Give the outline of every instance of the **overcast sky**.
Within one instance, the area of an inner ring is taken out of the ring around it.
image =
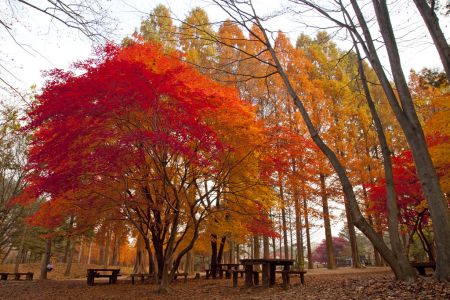
[[[22,91],[28,90],[31,85],[36,83],[39,88],[43,83],[41,71],[53,68],[66,68],[74,61],[88,57],[91,52],[92,45],[87,38],[77,31],[66,27],[42,14],[29,9],[22,9],[19,4],[14,16],[10,16],[13,21],[13,31],[15,39],[22,47],[18,46],[10,36],[4,30],[0,30],[0,64],[9,70],[1,70],[2,77],[7,79]],[[111,11],[111,15],[117,20],[117,29],[111,38],[116,41],[120,41],[124,37],[131,34],[141,21],[157,4],[161,3],[169,7],[175,17],[182,20],[194,6],[200,6],[207,11],[212,21],[223,20],[226,16],[221,10],[207,1],[197,0],[164,0],[160,1],[138,0],[103,0],[105,6]],[[402,61],[404,70],[408,73],[411,68],[418,70],[424,67],[441,68],[437,53],[427,37],[427,32],[418,16],[414,14],[414,7],[409,4],[393,6],[394,21],[398,24],[397,28],[404,30],[395,32],[399,36],[405,36],[400,46],[402,53]],[[273,30],[280,29],[288,33],[293,43],[300,32],[306,31],[310,34],[314,34],[314,28],[306,29],[302,24],[298,23],[289,15],[272,19],[268,25]],[[280,1],[264,0],[254,1],[259,13],[266,15],[281,9]],[[4,2],[0,7],[1,14],[5,15],[7,11]],[[449,28],[449,17],[443,23],[444,30]],[[306,22],[313,24],[318,19],[310,18]],[[399,1],[406,3],[413,1]]]

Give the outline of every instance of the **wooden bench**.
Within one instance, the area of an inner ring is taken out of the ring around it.
[[[137,273],[135,274],[130,274],[131,279],[133,286],[135,283],[135,277],[141,278],[140,279],[141,283],[144,283],[145,278],[147,277],[148,279],[154,276],[151,274],[143,274]]]
[[[182,273],[176,272],[174,276],[174,280],[178,279],[176,278],[179,277],[183,277],[184,275],[184,282],[188,281],[187,280],[188,273],[186,272]]]
[[[7,279],[9,275],[13,275],[14,276],[14,280],[20,280],[21,276],[24,276],[25,278],[25,280],[29,280],[32,281],[34,273],[33,272],[17,273],[12,273],[2,272],[4,273],[0,273],[0,280],[7,280]]]
[[[435,262],[411,262],[411,266],[416,269],[417,269],[418,273],[423,276],[427,276],[426,275],[425,269],[428,268],[433,268],[431,269],[435,270],[436,266]]]
[[[306,271],[296,270],[282,270],[281,273],[282,273],[283,287],[286,288],[289,286],[290,282],[290,275],[294,274],[298,274],[300,276],[300,280],[301,284],[305,284],[304,275],[304,274],[308,273]]]
[[[115,284],[117,281],[117,277],[120,276],[119,271],[120,273],[120,269],[88,269],[87,272],[87,284],[91,286],[95,285],[94,284],[94,278],[109,278],[109,284]],[[99,272],[111,272],[111,274],[102,274]]]

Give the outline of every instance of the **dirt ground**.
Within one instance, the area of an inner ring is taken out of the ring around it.
[[[66,279],[58,269],[63,266],[56,265],[55,272],[50,274],[50,280],[42,281],[37,280],[29,281],[0,281],[0,299],[75,299],[79,300],[90,299],[158,299],[187,299],[191,300],[198,299],[218,300],[225,299],[375,299],[385,300],[392,299],[450,299],[450,284],[436,282],[430,277],[422,277],[412,283],[394,282],[392,274],[388,268],[380,268],[370,267],[359,270],[347,268],[342,268],[332,271],[324,269],[309,270],[305,277],[306,284],[303,286],[299,284],[299,278],[293,278],[291,288],[284,290],[281,285],[281,278],[279,278],[276,286],[267,289],[260,287],[247,288],[243,287],[243,279],[239,279],[239,287],[233,289],[231,279],[206,280],[202,277],[199,281],[191,278],[185,283],[181,279],[171,285],[171,290],[166,294],[160,294],[156,292],[157,286],[153,284],[140,284],[132,285],[128,275],[120,277],[116,285],[108,285],[105,280],[97,279],[95,286],[87,286],[85,276],[86,266],[74,266],[74,271],[71,279]],[[0,266],[0,272],[7,271],[4,267]],[[35,266],[30,265],[27,270],[33,270]]]

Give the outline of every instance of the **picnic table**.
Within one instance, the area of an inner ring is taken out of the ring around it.
[[[259,276],[258,272],[254,271],[253,268],[254,265],[262,265],[262,283],[263,287],[267,287],[271,286],[275,284],[276,272],[276,266],[283,266],[283,271],[289,271],[292,264],[293,266],[294,260],[288,259],[242,259],[241,262],[244,266],[245,272],[245,286],[250,287],[254,285],[252,284],[259,285]]]
[[[15,273],[1,272],[0,275],[0,280],[7,280],[9,275],[13,275],[15,280],[20,280],[21,276],[24,276],[25,278],[25,280],[33,280],[33,272],[24,272],[20,273],[20,272]]]
[[[426,276],[425,268],[432,268],[434,271],[436,267],[436,263],[434,262],[411,262],[411,266],[416,269],[419,273],[420,275],[425,276]]]
[[[113,269],[104,268],[100,269],[87,269],[87,284],[91,286],[94,285],[94,278],[109,278],[109,284],[113,284],[117,282],[117,277],[120,276],[119,271],[120,273],[120,269]]]
[[[225,275],[227,279],[231,278],[231,270],[238,270],[240,265],[242,264],[230,263],[227,263],[223,264],[218,264],[219,275],[221,279],[222,277],[223,279],[223,272],[225,272]]]

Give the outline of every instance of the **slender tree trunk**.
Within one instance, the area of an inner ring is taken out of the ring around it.
[[[81,261],[81,260],[83,253],[84,240],[84,236],[81,236],[80,240],[80,244],[79,249],[77,261],[79,264]]]
[[[217,256],[217,235],[215,234],[211,234],[211,271],[212,278],[216,278],[217,274],[218,263]]]
[[[279,178],[279,183],[281,203],[281,208],[282,228],[284,247],[284,258],[287,259],[289,258],[289,253],[288,236],[287,232],[286,211],[286,207],[285,209],[286,203],[284,193],[283,183],[281,182],[281,178]]]
[[[42,254],[40,273],[40,280],[46,280],[47,278],[47,265],[49,264],[51,255],[52,241],[49,237],[46,241],[45,251],[43,255]]]
[[[117,229],[115,233],[114,231],[113,248],[111,263],[113,265],[118,265],[118,258],[120,242],[120,238],[117,233]]]
[[[297,243],[297,252],[298,266],[300,270],[304,270],[304,261],[303,240],[303,236],[302,232],[303,228],[302,223],[301,212],[299,200],[299,195],[298,191],[295,187],[294,190],[294,196],[295,218],[296,237]]]
[[[110,256],[111,240],[112,229],[110,225],[107,231],[106,242],[105,253],[104,266],[106,269],[109,265]]]
[[[72,264],[73,258],[74,249],[73,242],[70,248],[67,259],[66,267],[65,271],[64,276],[69,276],[71,271]]]
[[[352,266],[355,268],[361,268],[361,265],[359,257],[359,253],[357,245],[355,228],[352,221],[346,198],[344,194],[345,210],[349,235],[349,240],[351,248],[352,262]]]
[[[268,259],[270,258],[270,248],[269,237],[264,235],[263,238],[263,258]]]
[[[303,211],[305,223],[306,240],[307,244],[307,251],[308,265],[308,269],[313,269],[312,253],[311,249],[310,232],[309,224],[308,211],[307,201],[305,195],[303,198]]]
[[[226,236],[222,236],[217,257],[217,263],[220,264],[222,263],[223,254],[224,248],[226,241]]]
[[[25,238],[28,230],[28,226],[26,224],[24,227],[24,230],[22,234],[19,249],[15,260],[15,264],[14,271],[15,273],[19,272],[19,266],[22,261],[23,257],[24,247]]]
[[[325,175],[321,173],[319,176],[320,180],[320,185],[322,204],[325,235],[326,244],[327,252],[327,262],[328,260],[327,267],[329,269],[335,269],[336,267],[334,247],[333,245],[332,238],[330,218],[328,203],[328,198],[325,183]]]
[[[290,258],[293,259],[294,259],[293,242],[293,236],[292,223],[292,219],[291,210],[289,206],[288,210],[288,214],[289,230],[289,235],[290,253]],[[298,252],[297,255],[298,257]]]
[[[439,24],[439,20],[435,12],[434,8],[435,0],[431,0],[432,6],[429,6],[429,2],[425,0],[413,0],[422,17],[433,40],[435,46],[438,52],[445,71],[447,76],[447,79],[450,83],[450,48],[448,44],[445,36],[441,29]],[[448,6],[448,0],[447,3]]]
[[[88,265],[91,264],[91,260],[92,246],[93,241],[92,238],[89,241],[88,254],[88,258],[87,263]]]

